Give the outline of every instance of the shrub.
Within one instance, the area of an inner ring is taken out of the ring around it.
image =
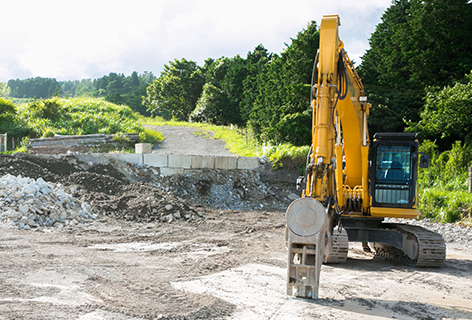
[[[436,222],[450,223],[467,218],[472,207],[472,195],[464,191],[458,191],[452,192],[436,188],[425,188],[420,194],[420,201],[419,208],[422,213],[421,218],[428,218]]]

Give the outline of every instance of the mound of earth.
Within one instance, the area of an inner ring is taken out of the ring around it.
[[[168,177],[161,176],[155,168],[144,165],[135,165],[103,157],[95,157],[89,154],[70,153],[56,156],[26,154],[0,155],[0,176],[8,174],[36,179],[41,178],[48,182],[60,184],[66,191],[79,200],[88,204],[96,214],[140,222],[171,222],[175,220],[195,220],[203,217],[201,208],[205,207],[217,209],[232,210],[268,210],[283,211],[291,201],[288,197],[294,190],[285,183],[277,183],[262,182],[260,171],[216,170],[206,170]]]

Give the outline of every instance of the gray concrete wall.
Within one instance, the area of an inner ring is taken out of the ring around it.
[[[121,154],[111,153],[109,154],[93,154],[97,157],[102,157],[113,158],[135,164],[144,164],[159,168],[161,175],[165,175],[182,174],[182,173],[194,170],[201,170],[204,168],[230,170],[253,170],[259,168],[259,158],[255,157],[236,157],[214,156],[173,155],[169,154],[149,153],[141,154],[137,153],[133,154]]]

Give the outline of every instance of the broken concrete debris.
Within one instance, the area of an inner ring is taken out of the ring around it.
[[[10,226],[17,226],[21,228],[28,229],[41,226],[75,225],[91,219],[95,220],[98,216],[93,213],[91,208],[86,202],[81,202],[64,191],[60,184],[48,183],[41,178],[36,180],[8,174],[0,178],[0,222]]]

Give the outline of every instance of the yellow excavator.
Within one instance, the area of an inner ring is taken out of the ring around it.
[[[367,100],[362,83],[339,38],[340,18],[336,15],[323,16],[320,28],[320,43],[313,70],[312,82],[313,134],[312,146],[307,160],[306,175],[297,179],[297,185],[303,190],[300,198],[291,203],[286,212],[286,233],[285,238],[288,251],[287,294],[299,297],[318,299],[320,270],[323,263],[345,263],[347,258],[349,242],[361,242],[365,251],[374,251],[377,256],[398,261],[413,266],[442,266],[445,260],[446,248],[443,236],[418,226],[385,222],[385,218],[400,218],[413,219],[418,216],[418,167],[424,168],[428,166],[427,156],[419,152],[417,135],[413,133],[376,133],[370,142],[367,120],[371,107]]]

